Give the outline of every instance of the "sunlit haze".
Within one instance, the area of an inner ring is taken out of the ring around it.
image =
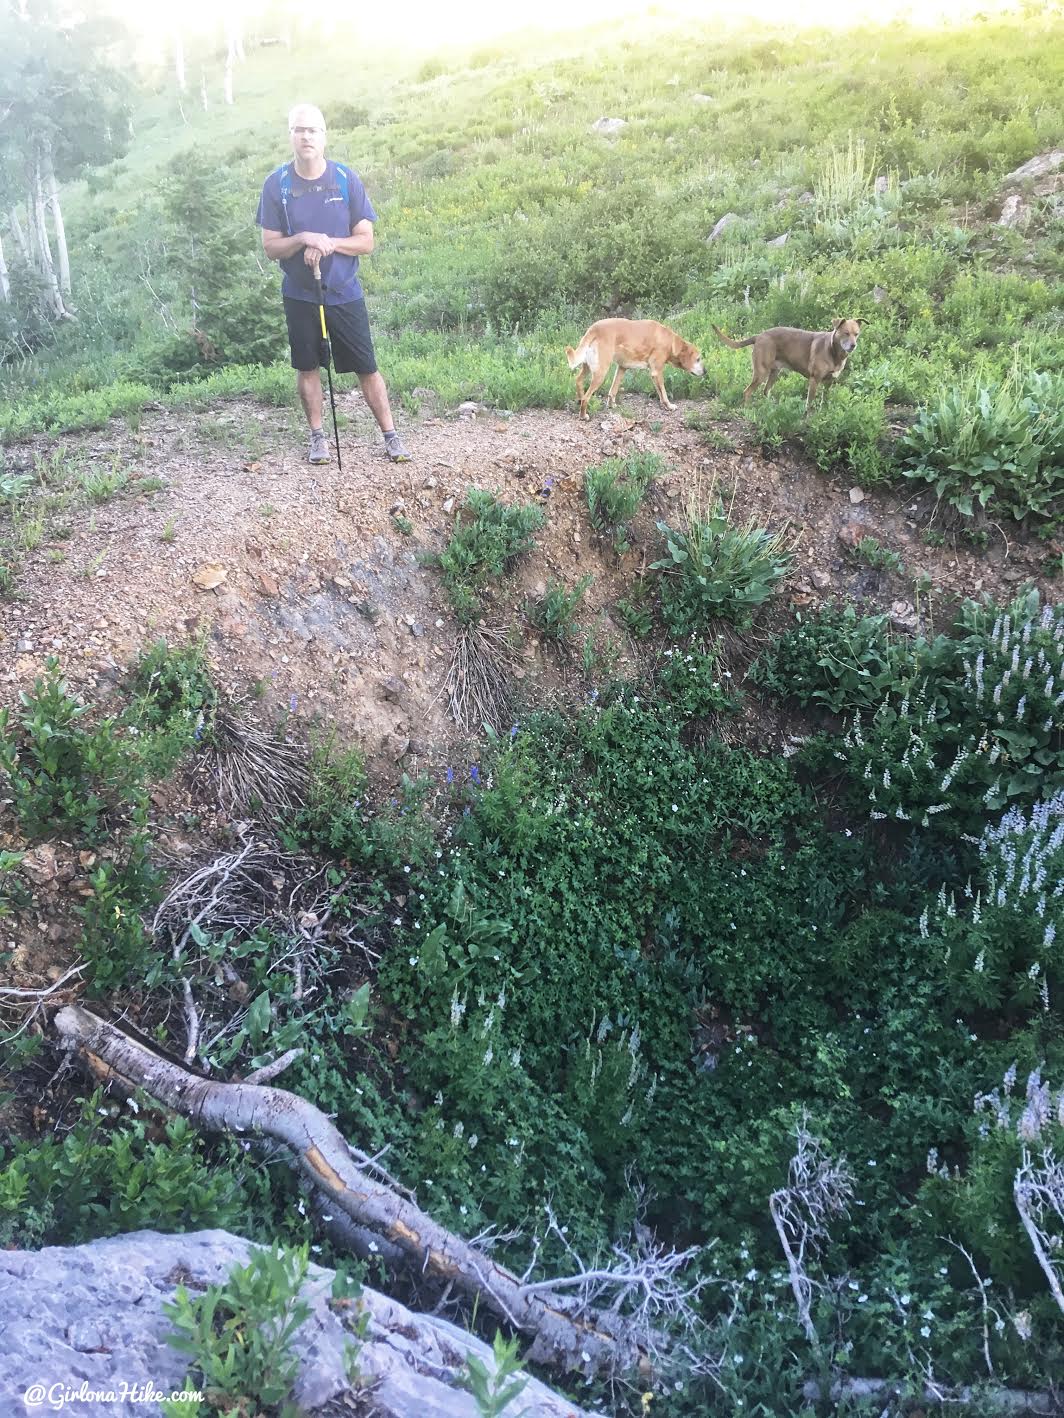
[[[537,0],[536,4],[499,5],[498,0],[456,0],[450,5],[425,4],[423,0],[410,0],[381,7],[337,7],[315,14],[304,7],[259,4],[254,0],[235,0],[224,6],[213,0],[186,0],[179,8],[145,6],[140,0],[105,0],[105,9],[120,16],[132,31],[143,38],[145,51],[159,58],[177,27],[185,38],[222,32],[227,14],[259,28],[283,12],[295,34],[306,25],[325,33],[343,31],[366,42],[401,37],[408,51],[420,54],[435,47],[471,45],[531,27],[542,32],[560,32],[613,20],[644,18],[649,26],[660,27],[676,21],[718,21],[729,29],[747,21],[769,21],[797,27],[840,27],[897,21],[925,27],[954,23],[976,16],[1018,14],[1021,6],[1013,0],[933,0],[915,4],[906,0],[753,0],[738,15],[735,6],[696,0],[669,0],[650,6],[637,0],[584,0],[577,6],[569,0]]]

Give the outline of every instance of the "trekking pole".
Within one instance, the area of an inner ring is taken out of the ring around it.
[[[331,345],[328,335],[326,323],[324,297],[319,265],[314,265],[313,269],[317,291],[321,332],[321,348],[320,355],[321,361],[326,367],[337,457],[338,470],[342,472],[342,466],[332,376],[332,366]]]

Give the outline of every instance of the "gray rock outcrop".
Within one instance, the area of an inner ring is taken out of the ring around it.
[[[1064,149],[1056,149],[1033,157],[1006,176],[1004,181],[1009,184],[1016,184],[1040,178],[1052,173],[1064,167]]]
[[[165,1341],[171,1325],[161,1308],[181,1283],[192,1293],[225,1279],[234,1266],[247,1264],[254,1248],[249,1242],[219,1229],[178,1236],[143,1231],[77,1246],[0,1253],[0,1413],[16,1415],[55,1411],[48,1392],[71,1394],[62,1411],[74,1418],[161,1413],[161,1398],[183,1388],[190,1360]],[[473,1397],[455,1386],[471,1353],[493,1369],[491,1349],[461,1328],[437,1317],[413,1312],[376,1291],[364,1288],[361,1305],[369,1320],[361,1345],[328,1304],[334,1272],[311,1264],[302,1294],[312,1310],[292,1345],[301,1360],[293,1395],[303,1413],[353,1412],[375,1418],[478,1418]],[[532,1378],[510,1407],[529,1418],[590,1418],[584,1411]],[[358,1345],[359,1388],[353,1388],[345,1368],[345,1352]],[[130,1389],[150,1385],[157,1398],[145,1403],[131,1396]],[[77,1398],[78,1390],[108,1398]]]

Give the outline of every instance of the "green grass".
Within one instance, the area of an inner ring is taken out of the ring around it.
[[[1030,156],[1064,142],[1064,22],[1035,11],[1022,24],[991,19],[915,34],[904,26],[830,34],[630,21],[576,35],[503,41],[486,52],[451,50],[425,68],[411,55],[366,80],[357,104],[322,76],[310,39],[287,53],[254,50],[241,68],[238,104],[204,114],[190,103],[183,124],[165,87],[145,101],[127,157],[76,187],[67,200],[77,295],[95,319],[59,332],[63,345],[26,363],[0,399],[0,420],[9,439],[48,429],[92,427],[135,412],[164,389],[158,310],[147,289],[125,279],[136,252],[150,262],[156,292],[181,325],[189,320],[188,298],[167,256],[176,235],[162,216],[158,177],[173,155],[191,148],[227,169],[234,199],[228,238],[244,247],[249,278],[257,274],[257,234],[248,217],[266,171],[286,154],[278,92],[313,91],[336,113],[330,148],[361,171],[379,212],[378,249],[364,265],[365,283],[393,395],[416,407],[415,388],[431,388],[445,405],[473,397],[505,409],[565,406],[573,394],[561,347],[608,309],[666,320],[702,346],[709,378],[671,377],[674,397],[733,409],[748,378],[749,356],[716,343],[712,322],[743,334],[780,322],[821,329],[836,314],[870,318],[842,384],[809,421],[802,420],[798,380],[783,380],[776,405],[754,405],[753,414],[766,441],[798,440],[823,468],[842,467],[865,484],[893,476],[898,459],[887,433],[888,406],[933,403],[978,360],[987,381],[1002,380],[1017,357],[1025,367],[1053,371],[1064,367],[1059,301],[1064,249],[1049,201],[1036,202],[1024,236],[995,226],[1002,175]],[[289,406],[294,400],[290,370],[278,365],[203,370],[207,379],[169,389],[167,402],[190,407],[239,393]],[[624,115],[628,125],[609,141],[587,131],[602,113]],[[704,240],[719,216],[730,209],[741,218],[715,243]],[[334,41],[337,58],[360,43],[341,29]],[[261,311],[281,334],[280,307]],[[786,230],[786,247],[765,245]]]

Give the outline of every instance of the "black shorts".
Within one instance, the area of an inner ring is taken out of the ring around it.
[[[360,299],[344,305],[325,305],[326,324],[331,344],[333,364],[338,373],[373,374],[377,368],[365,301]],[[291,364],[296,370],[307,371],[319,369],[323,362],[321,352],[320,308],[317,303],[284,297],[284,305],[291,351]]]

